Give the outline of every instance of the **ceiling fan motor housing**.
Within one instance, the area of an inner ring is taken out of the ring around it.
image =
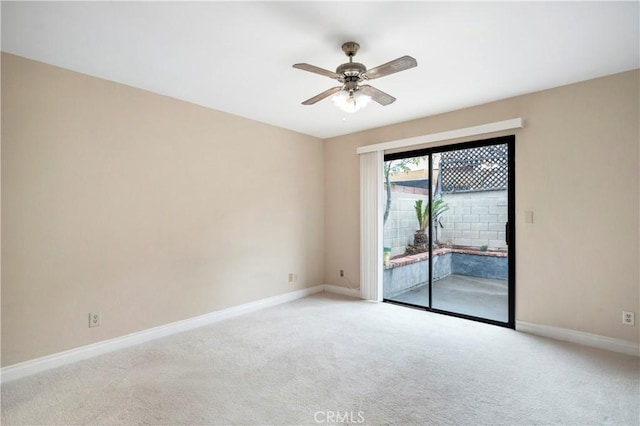
[[[353,56],[355,56],[360,47],[358,43],[352,41],[343,43],[342,48],[343,52],[349,57],[349,62],[339,65],[335,72],[341,76],[338,80],[344,83],[355,82],[359,82],[363,79],[362,75],[367,72],[366,66],[360,63],[353,62]]]
[[[366,67],[360,63],[351,62],[347,63],[338,66],[335,73],[345,77],[344,79],[345,81],[349,80],[349,77],[354,77],[361,81],[361,75],[366,72]]]

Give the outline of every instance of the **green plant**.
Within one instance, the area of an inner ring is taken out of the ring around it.
[[[416,200],[414,207],[416,212],[418,222],[419,230],[420,232],[424,232],[428,223],[429,211],[429,206],[428,202],[423,208],[423,199],[418,199],[420,200]]]
[[[480,251],[482,252],[486,252],[488,250],[488,246],[486,245],[481,245],[480,247]]]
[[[430,210],[430,206],[428,202],[423,206],[423,201],[425,200],[420,199],[415,201],[414,207],[418,221],[419,227],[418,232],[424,232],[429,224]],[[442,199],[433,199],[433,205],[431,209],[434,219],[434,221],[438,221],[440,217],[443,213],[449,209],[449,207],[446,202]]]

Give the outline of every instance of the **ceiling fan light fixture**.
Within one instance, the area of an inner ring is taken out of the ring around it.
[[[371,97],[362,93],[358,90],[354,91],[341,90],[332,97],[332,100],[337,107],[343,111],[349,113],[353,113],[361,109],[366,107],[371,101]]]

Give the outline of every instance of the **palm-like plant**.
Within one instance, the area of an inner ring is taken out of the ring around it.
[[[421,199],[416,201],[414,206],[416,213],[418,221],[419,227],[418,232],[424,233],[429,224],[430,207],[428,201],[425,205],[423,202],[424,200]],[[432,214],[433,212],[434,221],[438,221],[443,213],[449,209],[449,207],[446,202],[442,199],[434,199],[433,201]]]
[[[416,200],[414,207],[415,209],[419,227],[418,232],[424,232],[428,224],[429,212],[429,203],[426,203],[423,210],[423,199],[418,199],[420,200]]]

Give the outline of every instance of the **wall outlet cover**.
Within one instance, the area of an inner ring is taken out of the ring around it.
[[[95,327],[99,327],[101,324],[101,314],[99,313],[89,313],[89,326],[90,328]]]

